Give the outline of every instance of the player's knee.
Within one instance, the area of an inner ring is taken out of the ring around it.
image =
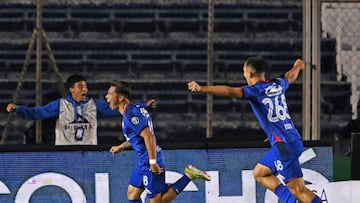
[[[129,185],[128,188],[127,192],[127,196],[129,200],[133,200],[140,199],[141,194],[144,190],[145,189],[135,187],[131,185]]]
[[[254,177],[257,181],[260,180],[265,177],[272,175],[272,174],[271,170],[267,167],[263,165],[259,164],[257,164],[253,170],[253,175]]]
[[[263,177],[263,175],[257,170],[253,170],[253,176],[257,182],[260,182]]]
[[[134,191],[128,190],[127,192],[127,196],[129,200],[134,200],[139,199],[139,197],[138,193]]]

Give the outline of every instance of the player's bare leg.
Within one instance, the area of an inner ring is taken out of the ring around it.
[[[140,201],[140,198],[141,194],[144,190],[145,189],[138,188],[131,185],[129,185],[128,188],[127,194],[128,200],[135,200]]]
[[[257,182],[259,183],[276,194],[283,202],[290,203],[294,203],[296,200],[295,196],[294,196],[288,188],[281,183],[279,179],[275,176],[267,166],[258,163],[254,169],[254,176]]]
[[[274,192],[278,185],[281,184],[280,180],[275,176],[274,176],[269,168],[263,165],[258,163],[255,167],[253,171],[253,174],[256,181],[266,188]]]
[[[287,186],[292,193],[303,203],[311,203],[315,196],[315,193],[313,192],[305,186],[303,178],[297,178],[293,179],[287,183]]]
[[[170,187],[166,192],[162,194],[161,199],[162,199],[162,203],[168,203],[172,201],[174,199],[175,199],[178,194],[176,193],[172,187]]]

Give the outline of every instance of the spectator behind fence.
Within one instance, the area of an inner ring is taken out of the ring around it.
[[[67,78],[66,84],[70,94],[64,98],[60,98],[50,102],[44,106],[29,107],[12,103],[8,103],[6,110],[9,112],[14,111],[22,117],[28,119],[41,120],[51,118],[56,118],[55,135],[55,145],[97,145],[98,141],[97,134],[97,119],[113,117],[121,117],[120,113],[117,111],[111,110],[106,102],[103,100],[87,97],[88,90],[85,76],[74,74]],[[142,105],[149,107],[155,108],[157,102],[153,99],[149,99],[147,103]]]

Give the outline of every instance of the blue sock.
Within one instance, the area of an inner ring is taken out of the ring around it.
[[[312,203],[322,203],[322,201],[316,194],[315,196],[311,202]]]
[[[129,200],[129,203],[142,203],[142,200],[140,199],[136,200]]]
[[[282,202],[287,203],[293,203],[297,200],[296,199],[292,194],[290,191],[285,185],[281,184],[275,189],[274,193],[279,197]]]
[[[184,175],[173,184],[171,186],[177,194],[181,193],[183,190],[187,185],[190,181],[189,177],[185,175]]]

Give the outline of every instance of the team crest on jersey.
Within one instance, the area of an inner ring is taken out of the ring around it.
[[[276,96],[282,93],[282,87],[278,85],[274,84],[270,86],[268,86],[265,90],[265,94],[270,97]]]
[[[132,117],[131,120],[132,124],[137,125],[139,122],[139,118],[137,117]]]

